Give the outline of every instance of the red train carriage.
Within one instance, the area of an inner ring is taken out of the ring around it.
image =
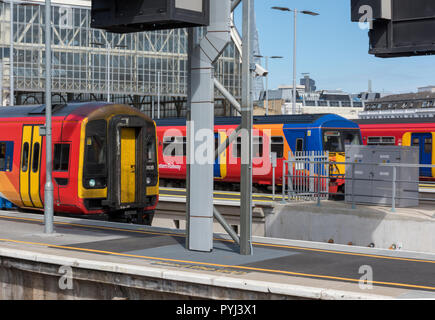
[[[281,186],[283,160],[287,160],[289,153],[309,151],[329,151],[331,161],[344,162],[344,152],[346,143],[361,144],[361,135],[357,124],[339,116],[331,114],[316,114],[312,115],[290,115],[259,117],[254,117],[253,148],[253,184],[260,189],[270,186],[273,180],[270,155],[271,151],[277,153],[276,184]],[[159,158],[160,178],[169,181],[173,185],[183,185],[186,173],[186,119],[164,119],[156,120],[159,145]],[[238,140],[229,145],[225,152],[221,154],[214,167],[215,181],[235,185],[240,182],[241,140],[239,136]],[[240,123],[240,117],[215,117],[215,148],[224,142],[231,133]],[[335,178],[331,179],[329,192],[334,193],[343,190],[344,179],[338,178],[344,174],[344,166],[333,166],[331,173]],[[228,184],[224,186],[228,189]]]
[[[356,121],[360,126],[364,144],[369,145],[386,145],[419,146],[420,164],[435,165],[435,155],[434,151],[435,135],[435,117],[429,117],[427,118],[402,118],[380,119],[361,119]],[[421,180],[431,179],[435,177],[435,168],[420,168],[420,174]]]
[[[55,212],[86,215],[106,213],[112,216],[134,213],[139,222],[151,223],[153,212],[158,202],[158,187],[159,181],[157,159],[156,130],[155,122],[137,110],[127,106],[102,103],[81,103],[53,107],[52,122],[54,205]],[[44,200],[46,139],[40,134],[45,122],[45,106],[31,107],[10,107],[0,108],[0,208],[15,206],[21,208],[42,209]]]

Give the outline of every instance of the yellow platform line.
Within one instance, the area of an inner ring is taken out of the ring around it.
[[[72,250],[86,252],[105,254],[124,257],[137,258],[148,260],[172,262],[201,265],[214,267],[238,269],[241,270],[263,272],[288,275],[333,280],[353,282],[359,283],[361,279],[348,278],[342,277],[322,275],[313,274],[296,272],[252,267],[233,265],[228,265],[194,261],[164,258],[144,256],[131,254],[113,252],[109,251],[82,248],[65,246],[34,242],[6,239],[0,239],[0,241],[12,243],[43,246],[53,248]],[[371,281],[372,284],[376,284],[417,289],[431,290],[435,291],[435,287],[416,285],[401,283],[378,281]]]
[[[306,251],[310,251],[326,253],[346,255],[355,256],[367,257],[381,259],[412,262],[430,263],[435,264],[435,260],[428,260],[408,258],[394,257],[382,256],[378,255],[339,251],[322,249],[310,248],[287,245],[279,245],[256,242],[251,243],[257,246],[292,249],[297,250]],[[173,236],[186,238],[186,234],[171,233],[165,233],[141,230],[135,230],[112,227],[97,226],[91,225],[86,225],[67,222],[54,222],[55,225],[71,226],[94,229],[98,229],[114,231],[118,231],[132,233],[150,234],[154,235]],[[0,218],[15,220],[38,222],[42,223],[44,220],[33,218],[12,217],[4,216],[0,216]],[[225,239],[213,238],[214,241],[230,242],[234,243],[234,241]]]

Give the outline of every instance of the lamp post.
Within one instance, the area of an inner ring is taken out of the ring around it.
[[[292,114],[296,114],[296,55],[297,49],[296,45],[297,41],[297,14],[299,13],[314,16],[316,16],[320,14],[310,11],[302,10],[304,11],[299,11],[296,9],[290,9],[286,7],[272,7],[272,9],[281,11],[292,12],[294,13],[294,42],[293,63],[293,87],[292,102],[293,100],[292,107]]]
[[[265,104],[265,115],[268,116],[268,111],[269,107],[268,100],[268,79],[269,73],[267,73],[266,76],[266,88],[265,93],[266,91]],[[268,56],[256,55],[253,57],[262,58],[264,57],[266,62],[266,70],[269,70],[268,66],[268,62],[269,58],[272,59],[281,59],[284,57],[280,56]]]

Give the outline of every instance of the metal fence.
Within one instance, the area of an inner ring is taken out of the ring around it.
[[[297,200],[312,200],[316,199],[319,200],[328,198],[329,190],[329,152],[317,151],[307,151],[303,152],[297,152],[293,153],[289,152],[288,160],[283,162],[283,170],[282,175],[283,179],[282,194],[282,199],[286,200],[286,194],[288,199]]]
[[[321,200],[327,200],[332,198],[336,201],[339,195],[339,199],[351,204],[354,210],[358,204],[367,205],[376,205],[389,206],[393,212],[399,207],[416,207],[424,203],[432,205],[435,201],[435,178],[427,177],[422,179],[418,173],[412,179],[410,175],[404,177],[399,172],[415,170],[419,171],[423,168],[431,168],[435,173],[435,165],[412,164],[406,163],[376,163],[334,162],[330,161],[328,152],[297,152],[293,155],[289,155],[289,160],[283,162],[282,201],[316,201],[321,206]],[[329,186],[337,177],[331,173],[331,168],[342,164],[346,169],[346,174],[339,177],[344,181],[345,186],[344,193],[330,192]],[[376,169],[383,170],[385,178],[372,178],[370,174],[358,176],[357,172],[368,166]],[[371,194],[359,191],[358,184],[367,184],[367,190],[372,190]]]

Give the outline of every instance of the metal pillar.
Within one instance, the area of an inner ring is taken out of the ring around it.
[[[266,103],[265,107],[266,111],[265,115],[268,116],[269,114],[268,109],[269,111],[269,105],[268,88],[268,74],[266,74],[266,98],[265,96]],[[266,63],[266,70],[269,71],[268,63],[269,57],[267,56],[265,57]]]
[[[106,45],[107,49],[107,64],[106,68],[107,72],[107,102],[110,103],[111,85],[111,74],[110,76],[111,71],[110,68],[111,70],[110,63],[111,65],[110,56],[111,58],[110,49],[110,45],[108,41],[109,40],[105,40],[107,41]]]
[[[251,89],[252,91],[252,82],[251,63],[252,59],[251,40],[251,0],[243,0],[243,42],[242,65],[242,104],[241,109],[242,119],[241,123],[243,132],[242,137],[241,177],[240,230],[240,253],[243,255],[252,255],[252,244],[251,240],[252,234],[252,148],[252,133],[253,123],[252,100]]]
[[[296,67],[297,41],[297,15],[298,11],[294,8],[294,50],[293,55],[294,53],[293,60],[293,93],[292,102],[293,100],[292,107],[292,115],[296,114]]]
[[[157,94],[157,119],[160,119],[160,96],[161,92],[160,88],[161,84],[161,74],[162,73],[158,72],[157,83],[158,83]]]
[[[45,131],[46,139],[46,180],[44,192],[44,211],[45,233],[49,234],[53,233],[53,195],[54,187],[52,181],[52,126],[51,119],[52,115],[51,86],[52,86],[51,79],[52,74],[51,69],[51,0],[45,0],[45,37],[46,59],[46,133]]]
[[[3,106],[3,60],[0,64],[0,106]]]
[[[14,98],[15,94],[14,83],[14,18],[13,20],[14,13],[13,6],[13,2],[10,2],[10,60],[10,77],[9,75],[10,81],[10,101],[9,106],[14,106],[15,99]]]
[[[213,201],[213,190],[214,176],[213,171],[215,155],[214,144],[214,71],[213,64],[221,54],[230,40],[230,12],[231,4],[230,0],[210,0],[210,25],[207,29],[207,32],[202,39],[198,39],[199,29],[195,28],[189,29],[189,91],[190,107],[187,119],[187,143],[188,147],[187,156],[187,229],[186,247],[190,250],[209,252],[213,249],[213,218],[214,214]]]

